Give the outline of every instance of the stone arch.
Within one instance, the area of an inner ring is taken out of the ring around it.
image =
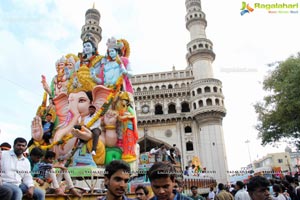
[[[197,94],[201,94],[202,93],[202,89],[201,88],[197,88]]]
[[[181,112],[190,112],[190,108],[188,102],[182,102],[181,105]]]
[[[176,107],[175,103],[170,103],[168,106],[168,114],[176,113]]]
[[[206,86],[204,89],[205,93],[207,93],[211,92],[211,90],[209,86]]]
[[[207,100],[206,98],[206,105],[208,106],[212,106],[212,101],[209,97]]]
[[[188,141],[187,143],[186,141],[186,151],[193,151],[194,150],[193,143],[192,141]]]
[[[200,100],[198,102],[199,107],[203,107],[203,102],[204,101]]]
[[[215,86],[214,85],[213,90],[215,93],[218,91],[218,88]]]
[[[186,126],[184,129],[185,133],[192,133],[192,128],[190,126]]]
[[[155,107],[155,115],[162,115],[163,113],[163,108],[161,104],[156,104]]]

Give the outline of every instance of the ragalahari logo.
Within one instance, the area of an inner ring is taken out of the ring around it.
[[[242,11],[240,12],[241,16],[242,16],[247,13],[252,12],[255,10],[249,6],[250,5],[245,2],[242,2],[242,8],[240,10]]]

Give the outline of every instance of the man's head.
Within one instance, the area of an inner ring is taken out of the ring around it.
[[[164,143],[160,144],[159,147],[160,149],[164,149],[165,147]]]
[[[174,190],[176,171],[173,165],[169,163],[157,162],[150,168],[147,174],[151,183],[152,190],[158,199],[159,200],[173,199],[174,197],[173,188]]]
[[[1,144],[0,147],[2,151],[10,150],[11,149],[11,145],[9,143],[5,142]]]
[[[49,163],[53,163],[55,159],[56,153],[52,151],[47,151],[45,154],[44,158],[44,162]]]
[[[247,185],[247,189],[250,196],[252,200],[268,200],[272,199],[270,195],[269,188],[269,184],[270,184],[268,180],[264,177],[260,176],[254,176],[256,177],[252,177]]]
[[[93,115],[96,111],[96,107],[94,105],[90,105],[89,107],[89,111],[90,115]]]
[[[30,157],[33,162],[34,163],[38,163],[43,155],[43,153],[42,149],[41,149],[38,147],[34,147],[30,152]]]
[[[183,185],[182,181],[181,181],[177,179],[175,179],[174,189],[179,193],[182,193],[183,191]]]
[[[135,190],[136,199],[139,200],[147,200],[148,198],[149,191],[146,187],[142,185],[138,185]]]
[[[191,188],[190,188],[193,195],[196,196],[197,196],[198,192],[198,190],[197,186],[191,186]]]
[[[26,139],[22,138],[23,137],[19,137],[15,139],[14,142],[14,153],[15,153],[17,157],[21,157],[24,152],[25,152],[27,147],[27,143]]]
[[[223,183],[219,183],[218,186],[218,188],[220,191],[225,189],[225,187]]]
[[[52,120],[52,114],[48,113],[46,116],[46,121],[49,122]]]
[[[127,184],[129,180],[130,176],[130,167],[127,163],[122,160],[112,160],[109,165],[106,166],[104,173],[104,180],[105,186],[108,190],[108,195],[109,195],[114,198],[119,198],[124,195],[127,189]]]
[[[235,185],[235,189],[238,190],[245,188],[244,187],[244,183],[241,181],[237,181]]]

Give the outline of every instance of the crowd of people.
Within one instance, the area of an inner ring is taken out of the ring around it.
[[[269,180],[262,176],[255,176],[251,178],[246,185],[242,181],[238,181],[233,185],[229,186],[221,183],[218,184],[216,188],[211,187],[209,193],[202,196],[199,192],[198,186],[191,186],[189,196],[185,195],[183,191],[184,187],[182,181],[178,178],[180,175],[171,161],[167,162],[158,162],[152,165],[147,174],[150,181],[152,193],[151,194],[148,188],[143,185],[138,185],[135,189],[136,200],[213,200],[296,200],[300,199],[300,187],[297,178],[287,175],[281,179],[271,179]],[[20,137],[15,139],[12,147],[7,143],[2,143],[0,147],[0,169],[1,173],[0,182],[0,200],[20,200],[25,196],[32,199],[41,200],[45,199],[45,191],[41,186],[53,187],[55,194],[63,196],[67,195],[60,185],[60,180],[65,179],[66,185],[66,191],[75,196],[82,197],[81,193],[75,189],[67,169],[59,159],[55,161],[56,154],[52,151],[43,152],[40,148],[36,147],[31,150],[29,155],[24,154],[27,148],[27,142],[24,138]],[[129,200],[126,194],[131,171],[129,164],[122,160],[114,160],[105,167],[104,178],[104,184],[107,190],[106,195],[100,200]],[[56,168],[60,170],[53,170]]]

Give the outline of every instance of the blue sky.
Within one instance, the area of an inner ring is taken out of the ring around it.
[[[252,13],[240,16],[241,1],[230,1],[202,0],[202,8],[205,13],[208,24],[206,31],[207,38],[213,42],[216,59],[213,65],[215,77],[223,81],[223,89],[227,114],[223,121],[226,146],[229,168],[235,170],[249,163],[249,159],[247,146],[244,142],[248,139],[251,141],[249,145],[252,160],[272,151],[281,151],[285,148],[285,144],[276,148],[259,146],[260,142],[257,138],[257,131],[253,128],[256,123],[256,115],[253,108],[253,104],[262,99],[264,94],[261,83],[268,69],[267,64],[274,61],[282,60],[299,51],[299,39],[300,31],[297,25],[300,19],[300,14],[269,14],[263,10],[256,10]],[[88,0],[3,0],[0,5],[0,36],[2,46],[0,50],[0,89],[2,93],[0,103],[0,142],[8,141],[12,143],[15,137],[22,136],[30,140],[30,124],[38,106],[42,100],[43,89],[40,83],[42,73],[50,81],[55,73],[55,61],[70,52],[76,54],[82,50],[80,36],[81,28],[84,23],[84,15],[86,10],[92,7],[94,1]],[[101,12],[102,41],[98,52],[104,54],[107,37],[126,38],[131,44],[131,54],[130,58],[135,74],[167,71],[171,70],[173,65],[178,69],[184,69],[186,65],[186,44],[190,41],[189,33],[185,28],[184,18],[186,13],[184,0],[96,0],[96,8]],[[267,0],[268,2],[283,3],[279,1]],[[234,145],[228,144],[234,140]],[[252,4],[256,1],[247,1]]]

